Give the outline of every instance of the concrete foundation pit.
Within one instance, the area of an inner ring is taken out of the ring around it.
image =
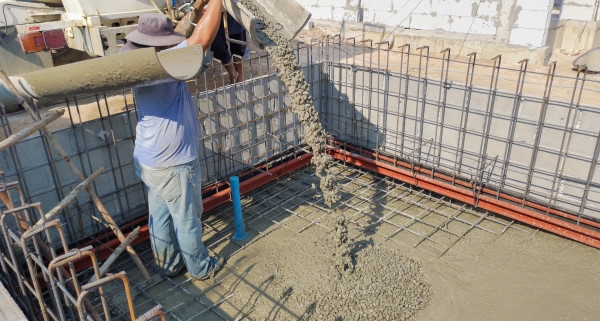
[[[594,320],[600,306],[600,190],[599,75],[561,65],[502,64],[500,55],[492,60],[478,59],[476,54],[456,58],[450,49],[439,54],[406,45],[397,48],[333,36],[299,37],[291,43],[278,43],[269,22],[257,23],[265,51],[254,48],[244,63],[244,82],[227,86],[223,67],[215,61],[203,76],[188,82],[198,109],[204,209],[202,239],[211,252],[228,260],[215,279],[195,282],[185,271],[174,277],[161,276],[154,265],[147,233],[146,190],[134,174],[132,155],[137,112],[129,89],[64,98],[65,115],[49,127],[72,161],[88,176],[103,167],[90,184],[126,236],[139,226],[132,248],[136,255],[123,251],[107,270],[108,277],[90,285],[89,280],[120,244],[84,191],[58,210],[54,209],[80,184],[47,140],[36,133],[1,151],[0,167],[3,171],[0,256],[3,283],[28,319],[78,320],[82,310],[85,320],[110,316],[112,320],[132,320],[146,313],[174,320]],[[248,238],[234,241],[235,223],[227,179],[239,175],[243,217]],[[18,113],[1,116],[5,138],[30,124]],[[69,288],[73,274],[86,296]],[[55,212],[56,226],[43,216]],[[55,264],[73,259],[71,263],[51,271]],[[138,256],[149,275],[139,268]]]

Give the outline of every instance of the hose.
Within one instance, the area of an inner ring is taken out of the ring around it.
[[[166,0],[167,12],[168,10],[169,15],[175,25],[178,21],[178,19],[175,15],[175,11],[174,13],[173,8],[171,0]]]
[[[159,13],[164,14],[166,14],[162,11],[163,10],[159,8],[155,1],[156,0],[151,0],[151,2],[154,7]]]

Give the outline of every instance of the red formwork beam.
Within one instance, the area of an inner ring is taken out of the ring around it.
[[[327,151],[334,158],[363,168],[431,191],[458,200],[467,204],[476,205],[480,208],[488,210],[492,212],[515,220],[594,247],[600,249],[600,233],[577,225],[536,211],[510,202],[485,195],[479,195],[474,193],[473,189],[469,189],[462,186],[452,184],[423,174],[418,172],[405,169],[332,147]]]
[[[242,195],[252,190],[262,186],[296,170],[310,163],[313,154],[304,154],[299,157],[293,159],[260,174],[245,180],[240,183],[240,194]],[[210,196],[203,199],[203,203],[204,211],[209,211],[217,207],[230,201],[230,188],[226,188]]]
[[[359,147],[354,146],[339,142],[335,142],[337,146],[343,146],[343,150],[350,150],[359,151],[360,154],[367,155],[377,160],[382,160],[388,163],[396,165],[405,168],[411,168],[415,172],[456,184],[473,190],[473,184],[460,180],[448,175],[418,166],[383,155],[372,152]],[[575,221],[588,226],[600,229],[600,222],[595,221],[568,213],[533,202],[522,199],[506,193],[499,192],[495,190],[483,187],[476,187],[476,190],[489,195],[496,195],[497,199],[502,199],[509,202],[520,203],[527,207],[528,207],[573,221]]]

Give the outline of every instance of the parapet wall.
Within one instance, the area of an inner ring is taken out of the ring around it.
[[[425,45],[438,52],[447,48],[463,48],[463,53],[478,52],[490,59],[499,53],[505,54],[505,59],[511,59],[509,54],[514,53],[518,59],[528,58],[532,62],[541,64],[547,62],[550,56],[557,51],[570,55],[576,55],[600,45],[598,3],[594,0],[579,0],[569,1],[547,0],[534,1],[524,0],[435,0],[427,1],[407,0],[345,1],[317,0],[298,0],[312,15],[312,22],[332,34],[339,34],[345,38],[355,37],[359,40],[370,39],[376,42],[384,41],[395,42],[397,46],[407,43]]]

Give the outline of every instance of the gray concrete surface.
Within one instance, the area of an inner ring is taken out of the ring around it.
[[[11,321],[28,321],[23,313],[10,294],[0,281],[0,320]]]

